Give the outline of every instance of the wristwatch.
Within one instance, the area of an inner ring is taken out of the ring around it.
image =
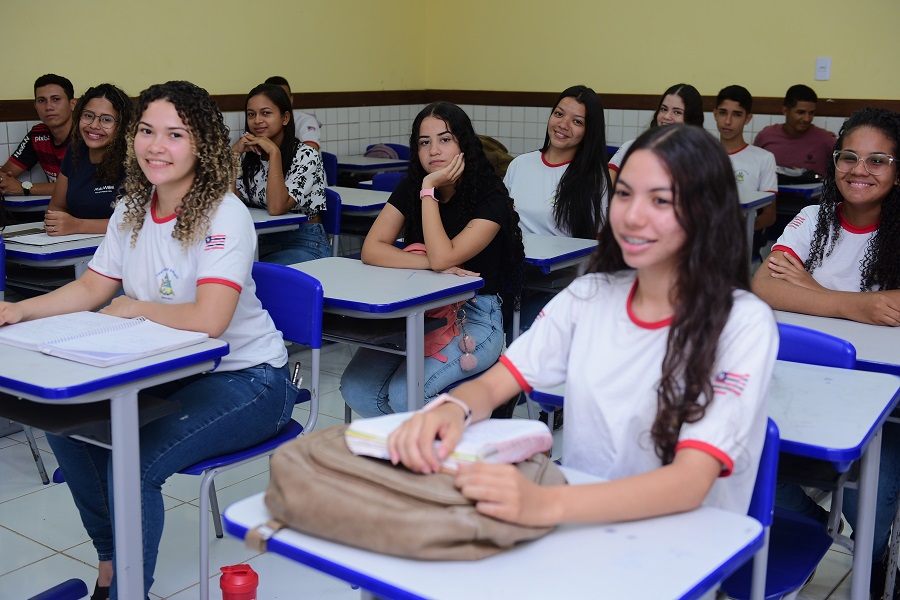
[[[432,187],[430,188],[425,188],[420,191],[420,199],[421,199],[427,196],[433,197],[435,201],[439,201],[438,194],[436,188]]]
[[[26,196],[30,196],[32,187],[33,187],[33,183],[29,181],[25,181],[27,182],[22,182],[23,195]]]

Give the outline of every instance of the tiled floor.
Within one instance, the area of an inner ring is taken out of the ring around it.
[[[65,484],[42,485],[23,434],[19,433],[0,439],[0,599],[9,600],[25,599],[69,578],[77,577],[92,584],[96,577],[96,554],[81,525],[78,515]],[[198,477],[175,475],[163,488],[167,515],[155,580],[150,598],[198,599]],[[357,599],[360,594],[344,583],[277,556],[260,555],[244,548],[241,542],[227,536],[222,541],[211,537],[211,598],[219,598],[217,567],[247,562],[260,574],[259,598],[267,600],[304,598],[308,600]],[[321,382],[321,407],[316,429],[342,423],[344,406],[339,390],[339,378],[350,357],[347,346],[336,345],[323,348]],[[842,549],[835,546],[819,567],[811,584],[804,589],[799,598],[849,600],[849,571],[852,558]],[[264,489],[268,480],[267,461],[262,459],[216,477],[220,503],[224,506]],[[58,466],[42,435],[38,441],[48,473]],[[309,362],[305,352],[291,356],[292,361],[301,359],[307,379]],[[302,422],[306,419],[305,410],[297,408],[294,415]]]

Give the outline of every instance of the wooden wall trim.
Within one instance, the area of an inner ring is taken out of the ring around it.
[[[548,92],[525,92],[458,90],[388,90],[384,91],[316,92],[300,94],[294,98],[300,106],[320,108],[422,104],[438,100],[446,100],[459,104],[502,106],[519,106],[549,108],[559,94]],[[900,100],[844,99],[820,99],[817,106],[817,116],[848,116],[858,109],[868,106],[882,107],[900,112]],[[605,109],[620,109],[655,110],[659,96],[642,94],[600,94]],[[0,122],[33,120],[37,117],[31,100],[0,100]],[[781,112],[782,98],[762,97],[754,99],[754,112],[761,114],[777,114]],[[245,97],[242,93],[213,96],[223,111],[243,111]],[[710,111],[714,108],[715,98],[707,95],[704,99],[704,109]]]

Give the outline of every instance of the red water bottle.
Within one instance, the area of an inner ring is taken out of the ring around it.
[[[223,600],[257,600],[258,574],[247,564],[236,565],[221,567],[222,575],[220,579],[220,585]]]

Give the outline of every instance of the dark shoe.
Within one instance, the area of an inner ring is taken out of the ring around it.
[[[817,520],[827,527],[830,516],[830,512],[819,506],[818,509],[818,515],[816,518]],[[845,523],[843,518],[841,515],[837,528],[837,535],[839,535],[843,532]]]
[[[553,431],[557,430],[561,428],[563,424],[563,409],[561,408],[554,411],[553,426]],[[542,410],[539,415],[539,420],[545,424],[548,424],[549,418],[548,413]]]
[[[98,581],[95,585],[94,590],[89,600],[108,600],[110,595],[110,587],[100,587]]]
[[[880,561],[872,563],[870,583],[870,598],[873,600],[881,600],[884,596],[889,554]],[[900,570],[895,577],[895,584],[893,593],[889,600],[896,600],[900,599]]]

